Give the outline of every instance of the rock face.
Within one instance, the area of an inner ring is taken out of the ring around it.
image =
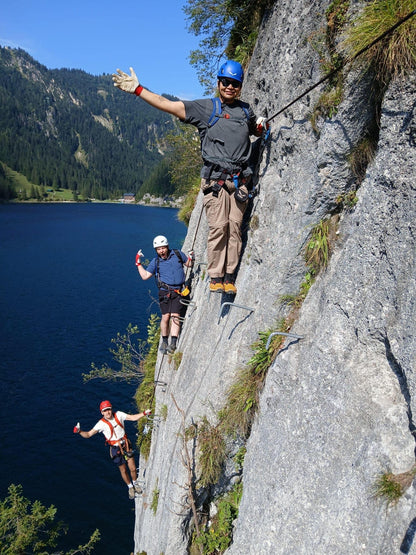
[[[245,230],[245,245],[237,280],[238,293],[235,299],[209,293],[205,271],[207,226],[200,197],[192,217],[184,249],[194,248],[197,260],[192,301],[185,320],[178,350],[184,354],[178,370],[166,357],[158,359],[155,378],[168,385],[156,387],[157,414],[166,404],[168,417],[155,422],[149,461],[140,463],[146,494],[136,501],[135,551],[150,555],[187,553],[189,512],[186,496],[187,471],[183,463],[183,415],[186,428],[206,416],[213,424],[237,372],[252,355],[250,344],[288,312],[279,300],[282,295],[296,294],[307,271],[303,254],[312,226],[335,213],[338,199],[358,186],[347,157],[364,136],[379,123],[377,151],[357,192],[356,206],[341,212],[336,244],[326,271],[321,273],[304,301],[291,331],[303,337],[300,341],[287,340],[268,373],[256,420],[248,441],[243,474],[243,495],[229,554],[414,553],[415,509],[413,485],[395,506],[387,509],[372,493],[376,475],[388,471],[398,473],[410,469],[415,459],[414,421],[416,326],[416,209],[414,173],[416,165],[416,76],[391,84],[380,103],[373,93],[370,79],[351,71],[345,78],[344,98],[335,116],[319,122],[319,137],[314,133],[307,117],[323,88],[316,89],[272,121],[272,137],[265,150],[260,168],[259,195],[254,199],[251,215],[252,225]],[[266,17],[244,84],[243,98],[251,103],[258,115],[271,116],[321,77],[317,54],[306,39],[324,27],[327,2],[280,1]],[[219,489],[232,482],[232,465],[228,466]],[[187,442],[191,458],[197,457],[194,444]],[[150,507],[158,491],[157,511]],[[233,300],[235,305],[220,305]]]

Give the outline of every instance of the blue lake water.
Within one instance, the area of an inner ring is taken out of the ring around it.
[[[137,412],[133,398],[135,385],[94,380],[84,384],[81,375],[90,370],[91,364],[113,363],[109,350],[112,338],[125,331],[129,323],[137,324],[144,339],[150,313],[159,313],[154,280],[144,282],[139,278],[134,262],[136,251],[141,248],[148,259],[153,257],[152,238],[159,234],[167,235],[172,247],[181,248],[187,228],[177,220],[177,211],[172,209],[110,204],[20,204],[0,206],[0,380],[2,393],[0,407],[4,441],[0,459],[0,497],[4,498],[10,483],[22,484],[24,495],[33,501],[37,499],[47,506],[53,504],[58,509],[57,518],[68,525],[69,531],[58,547],[67,549],[86,542],[93,531],[99,527],[102,538],[94,552],[100,555],[128,555],[133,551],[134,503],[128,499],[127,488],[110,459],[101,434],[86,440],[72,433],[73,427],[79,420],[83,429],[89,430],[100,417],[98,407],[101,400],[109,398],[115,407],[126,412]],[[127,423],[127,433],[135,440],[135,424]]]

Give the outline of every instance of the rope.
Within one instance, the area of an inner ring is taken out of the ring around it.
[[[157,376],[155,374],[155,377],[153,387],[153,391],[150,400],[149,406],[151,407],[154,399],[157,385],[159,381],[159,378],[162,365],[165,354],[163,354],[159,366]]]
[[[198,232],[201,219],[204,207],[202,202],[202,205],[197,224],[194,234],[190,249],[191,251],[193,250],[196,239],[197,232]],[[185,277],[185,284],[189,278],[188,277],[188,273],[189,269],[192,275],[193,266],[186,268]]]
[[[203,202],[202,205],[201,210],[200,212],[198,221],[194,235],[193,240],[191,246],[191,250],[193,250],[194,245],[196,238],[196,237],[199,227],[202,215],[204,206],[203,207]]]
[[[352,57],[349,61],[349,63],[353,62],[357,58],[400,26],[416,14],[416,8],[406,16],[384,32],[369,44],[363,48]],[[321,84],[329,79],[344,68],[341,67],[336,69],[335,69],[330,72],[316,83],[308,88],[301,94],[273,115],[265,121],[268,123],[310,92]]]

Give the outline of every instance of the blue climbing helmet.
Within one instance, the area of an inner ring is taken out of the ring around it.
[[[217,78],[226,77],[233,79],[242,83],[244,78],[244,72],[242,67],[240,63],[232,60],[228,60],[220,66],[218,73]]]

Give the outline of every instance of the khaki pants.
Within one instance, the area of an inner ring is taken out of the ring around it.
[[[246,207],[248,202],[240,203],[236,201],[234,195],[235,187],[233,181],[227,180],[219,192],[216,198],[211,191],[204,196],[204,205],[209,228],[208,241],[208,273],[211,278],[219,277],[223,277],[226,273],[233,274],[238,264],[240,257],[242,244],[241,231],[241,225]],[[216,182],[202,179],[201,185],[202,191]],[[223,190],[225,186],[228,190]]]

